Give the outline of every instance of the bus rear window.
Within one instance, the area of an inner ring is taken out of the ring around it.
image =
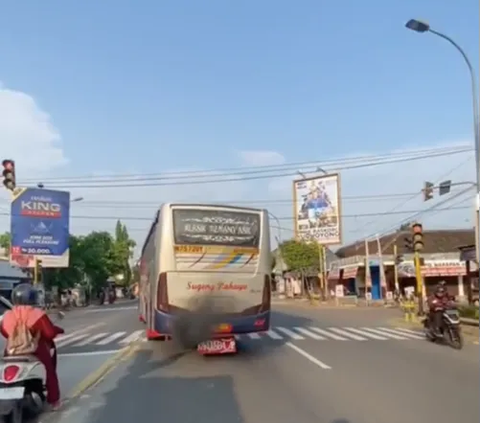
[[[258,247],[260,235],[260,215],[255,213],[249,213],[214,210],[173,209],[173,220],[175,244],[180,245],[214,245],[248,247]]]

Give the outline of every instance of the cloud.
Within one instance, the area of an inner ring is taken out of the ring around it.
[[[1,155],[0,160],[7,159],[12,159],[16,162],[17,178],[21,175],[21,179],[45,175],[54,170],[63,167],[68,163],[61,146],[61,136],[48,114],[42,110],[33,97],[23,92],[8,89],[0,81],[0,147]],[[0,192],[0,213],[8,213],[10,194],[2,188]],[[0,230],[9,230],[9,216],[0,216]]]
[[[49,115],[39,107],[34,98],[22,92],[7,89],[0,83],[0,144],[2,157],[16,160],[17,169],[21,169],[22,179],[29,175],[49,172],[68,163],[63,153],[60,143],[61,139],[59,131],[55,127]]]

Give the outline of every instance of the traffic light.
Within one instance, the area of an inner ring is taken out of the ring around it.
[[[404,245],[406,250],[412,252],[413,252],[413,242],[411,238],[407,237],[405,237],[404,240]]]
[[[3,172],[3,179],[4,177],[3,183],[5,187],[9,190],[13,192],[16,187],[15,168],[15,162],[12,160],[3,160],[2,165],[4,169]]]
[[[423,226],[419,223],[414,223],[412,226],[413,238],[412,236],[413,246],[413,250],[416,252],[422,251],[424,247],[423,236]]]
[[[425,182],[423,191],[424,197],[424,201],[427,201],[433,199],[434,195],[434,184],[431,182]]]
[[[447,180],[442,182],[439,184],[439,195],[441,196],[449,193],[451,189],[452,182],[451,180]]]

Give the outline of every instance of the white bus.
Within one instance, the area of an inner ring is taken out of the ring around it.
[[[157,213],[143,247],[140,262],[140,275],[139,303],[140,319],[147,324],[147,339],[171,339],[174,334],[175,321],[190,313],[202,312],[201,304],[211,301],[221,309],[222,321],[213,328],[209,339],[201,340],[206,349],[228,350],[227,344],[220,345],[218,339],[232,343],[235,334],[239,334],[268,331],[270,324],[271,289],[271,263],[268,213],[266,210],[216,205],[190,204],[163,204]]]

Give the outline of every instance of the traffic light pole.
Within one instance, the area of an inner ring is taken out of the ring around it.
[[[421,264],[420,255],[417,250],[414,254],[414,260],[416,279],[416,287],[418,299],[418,313],[421,317],[424,313],[423,290],[423,280],[421,268]]]

